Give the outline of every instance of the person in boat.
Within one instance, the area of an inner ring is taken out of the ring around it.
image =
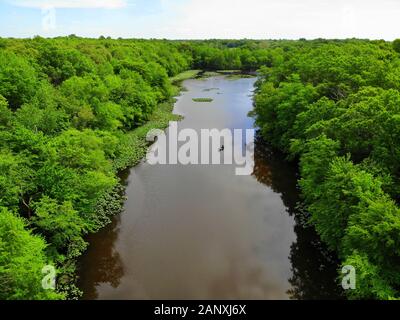
[[[222,145],[219,149],[220,152],[224,151],[224,145]]]

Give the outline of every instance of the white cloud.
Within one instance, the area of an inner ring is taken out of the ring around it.
[[[46,8],[50,7],[55,8],[99,8],[114,9],[124,7],[128,4],[126,0],[11,0],[11,3],[17,6],[35,8]]]
[[[53,36],[74,33],[79,35],[96,37],[102,34],[117,37],[163,38],[180,39],[231,38],[284,38],[288,39],[309,38],[363,38],[392,40],[400,37],[400,0],[210,0],[73,0],[6,0],[20,6],[42,8],[46,6],[52,6],[56,8],[124,8],[124,10],[109,10],[102,15],[103,19],[83,19],[76,24],[59,25]],[[15,28],[12,23],[7,26],[11,35]],[[23,34],[28,35],[34,32],[27,28]],[[63,12],[56,14],[61,17]],[[5,32],[4,26],[0,32]]]
[[[399,37],[400,23],[399,17],[400,13],[400,1],[394,0],[260,0],[187,0],[178,11],[178,17],[159,28],[160,36],[167,34],[175,38],[292,38],[348,38],[352,37],[367,38],[380,38],[391,39]]]

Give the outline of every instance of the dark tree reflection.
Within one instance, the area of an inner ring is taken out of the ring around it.
[[[120,281],[124,273],[123,265],[119,253],[115,248],[115,243],[118,237],[120,221],[120,215],[117,215],[112,218],[112,222],[104,228],[96,233],[88,236],[87,240],[90,245],[86,253],[81,258],[79,262],[80,267],[78,285],[83,292],[83,299],[88,300],[93,300],[98,298],[97,287],[101,284],[106,283],[116,288],[120,285]],[[127,185],[129,170],[125,170],[120,173],[121,184],[124,186],[123,191]]]
[[[84,293],[83,299],[93,300],[98,298],[97,288],[98,284],[107,283],[115,288],[119,286],[120,280],[124,273],[123,266],[118,252],[114,248],[114,244],[117,238],[118,234],[119,216],[116,216],[113,220],[111,224],[97,233],[90,236],[88,240],[90,244],[87,252],[82,257],[79,265],[86,266],[90,265],[92,268],[80,268],[79,281],[79,286]]]
[[[255,165],[253,174],[258,181],[270,187],[276,192],[281,194],[282,200],[286,207],[289,214],[294,216],[296,222],[295,229],[297,240],[291,247],[290,260],[292,264],[292,271],[293,275],[289,281],[292,286],[288,293],[291,299],[338,299],[342,298],[342,291],[337,282],[337,275],[338,261],[336,256],[326,248],[326,247],[320,240],[313,227],[305,223],[306,220],[304,211],[298,209],[299,199],[299,191],[297,185],[298,172],[296,166],[285,161],[285,157],[277,151],[273,151],[258,134],[255,143]]]

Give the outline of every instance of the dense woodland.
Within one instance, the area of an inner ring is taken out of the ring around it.
[[[121,188],[117,175],[118,171],[134,164],[145,155],[146,146],[144,136],[150,128],[164,128],[171,118],[172,97],[179,91],[170,80],[183,71],[193,68],[204,69],[256,69],[268,60],[269,52],[255,51],[256,59],[245,43],[233,43],[233,50],[224,50],[228,44],[216,43],[188,43],[164,41],[93,39],[85,39],[72,36],[50,40],[38,37],[31,39],[0,39],[0,299],[55,299],[80,296],[74,285],[75,260],[86,248],[85,235],[96,231],[109,222],[109,217],[121,209]],[[58,267],[57,293],[42,289],[42,267],[48,263]]]
[[[254,116],[263,136],[272,146],[287,153],[289,159],[299,161],[301,172],[300,184],[304,198],[304,208],[322,239],[333,250],[337,251],[344,265],[354,265],[358,270],[357,289],[348,292],[350,298],[396,298],[400,296],[400,211],[399,207],[400,149],[400,43],[359,40],[335,41],[318,40],[312,41],[225,41],[221,40],[195,41],[84,39],[72,35],[64,38],[0,39],[0,299],[60,299],[79,297],[79,291],[74,285],[75,260],[86,248],[85,235],[95,232],[108,223],[111,215],[121,210],[121,188],[117,175],[120,170],[135,164],[146,152],[145,134],[151,127],[164,128],[173,117],[170,113],[173,97],[180,91],[173,81],[182,72],[190,69],[259,71]],[[42,267],[47,264],[58,266],[57,292],[42,289]]]
[[[261,67],[254,113],[265,139],[275,147],[286,152],[289,158],[299,160],[301,175],[300,185],[304,199],[304,207],[322,240],[338,253],[343,265],[353,265],[357,272],[356,289],[347,291],[348,297],[356,299],[392,299],[400,297],[400,212],[399,206],[400,182],[400,42],[366,41],[353,40],[342,42],[299,42],[285,50],[271,67]]]

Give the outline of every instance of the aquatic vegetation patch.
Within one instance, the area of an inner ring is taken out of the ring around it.
[[[200,70],[187,70],[189,71],[185,71],[175,76],[170,78],[170,81],[173,83],[178,83],[189,79],[196,78],[199,74],[202,71]]]
[[[213,99],[211,98],[193,98],[192,100],[195,102],[208,103],[213,101]]]

